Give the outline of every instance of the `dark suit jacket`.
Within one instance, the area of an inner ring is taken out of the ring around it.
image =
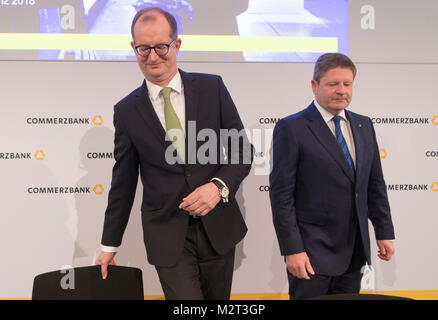
[[[371,264],[368,219],[372,221],[377,240],[394,239],[394,233],[375,133],[371,120],[367,117],[345,110],[351,126],[356,152],[356,173],[351,169],[338,143],[317,109],[312,102],[309,107],[298,113],[280,120],[275,127],[273,136],[272,171],[270,175],[270,196],[274,223],[282,255],[290,255],[306,251],[316,273],[333,276],[342,274],[347,270],[352,257],[356,232],[359,228],[366,258]]]
[[[134,198],[139,172],[143,186],[143,199],[141,208],[144,237],[148,259],[151,264],[159,266],[170,266],[176,263],[182,252],[189,221],[189,213],[178,208],[183,198],[200,186],[209,182],[211,178],[217,177],[226,183],[230,191],[230,203],[221,202],[208,214],[201,218],[203,226],[214,249],[221,254],[228,252],[243,238],[247,230],[245,223],[234,197],[242,181],[249,173],[252,164],[220,164],[220,158],[224,157],[223,147],[217,145],[218,160],[212,164],[168,164],[165,159],[166,148],[173,147],[169,141],[165,141],[165,131],[156,114],[148,96],[146,82],[119,102],[115,107],[114,119],[115,133],[115,145],[114,154],[116,162],[114,166],[111,186],[105,218],[102,240],[102,245],[119,246],[129,217]],[[219,142],[219,129],[243,129],[243,125],[233,102],[221,78],[215,75],[192,73],[186,73],[180,70],[184,88],[186,111],[186,138],[189,134],[187,125],[188,121],[196,121],[196,134],[203,129],[212,129],[217,135]],[[239,148],[238,156],[242,159],[244,148]],[[228,152],[228,160],[237,155]],[[197,148],[206,142],[201,141],[196,144]],[[246,136],[238,140],[242,145]],[[237,141],[226,141],[230,144]]]

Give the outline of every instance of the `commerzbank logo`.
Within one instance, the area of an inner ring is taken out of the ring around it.
[[[104,121],[102,115],[96,115],[89,117],[62,117],[58,116],[52,117],[27,117],[25,121],[28,125],[41,126],[77,126],[88,125],[97,126],[101,126]]]
[[[269,149],[265,151],[258,151],[254,152],[254,157],[259,158],[266,158],[269,162],[270,158],[270,151]]]
[[[33,152],[0,152],[0,160],[36,160],[40,161],[45,159],[46,155],[44,151],[40,149],[37,150]]]
[[[380,150],[379,148],[380,157],[381,159],[385,159],[388,155],[387,151],[385,150],[387,149],[382,148]]]
[[[277,123],[282,119],[278,117],[262,117],[258,119],[258,123],[262,125],[275,125]]]
[[[93,187],[93,191],[95,195],[99,195],[103,194],[104,190],[103,186],[101,184],[97,184]]]
[[[34,157],[36,160],[40,160],[38,161],[44,160],[45,156],[45,154],[43,150],[37,150],[34,155]]]
[[[438,127],[438,115],[435,115],[431,117],[373,117],[372,119],[372,123],[376,125],[433,125]]]
[[[438,193],[438,181],[435,181],[431,183],[401,184],[388,184],[387,186],[387,190],[389,191],[402,192],[434,192]]]
[[[93,186],[70,186],[66,185],[58,186],[28,186],[26,190],[28,194],[45,196],[43,195],[70,194],[96,195],[98,196],[103,194],[105,189],[101,184],[96,184]]]
[[[97,115],[93,117],[92,122],[95,126],[101,126],[103,123],[103,118],[99,115]]]

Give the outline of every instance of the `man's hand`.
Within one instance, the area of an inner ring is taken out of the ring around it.
[[[97,265],[101,265],[101,268],[102,278],[105,279],[107,278],[108,273],[107,269],[108,265],[116,265],[114,260],[115,252],[107,252],[101,251],[101,252],[98,258],[96,259],[95,264]]]
[[[189,212],[194,213],[198,216],[204,216],[210,212],[219,202],[221,200],[217,186],[214,183],[210,182],[203,185],[194,190],[193,192],[183,199],[183,202],[180,204],[179,208]]]
[[[395,253],[395,249],[392,241],[390,240],[377,240],[377,245],[379,249],[378,254],[379,252],[378,257],[383,260],[388,261],[389,261],[394,254]]]
[[[286,260],[287,268],[290,273],[296,277],[300,279],[304,279],[309,280],[310,278],[308,272],[312,275],[316,274],[315,273],[310,263],[310,261],[306,253],[302,251],[302,253],[295,254],[286,256]]]

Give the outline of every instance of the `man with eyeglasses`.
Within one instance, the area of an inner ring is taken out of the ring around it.
[[[187,152],[196,152],[200,145],[195,141],[187,141],[190,136],[189,125],[196,123],[196,135],[203,128],[215,133],[218,141],[221,129],[236,130],[240,132],[244,129],[236,108],[221,78],[215,75],[185,72],[178,69],[176,59],[182,42],[177,35],[177,25],[173,16],[159,8],[141,9],[134,18],[131,29],[133,40],[131,45],[135,52],[139,66],[145,78],[143,84],[118,103],[114,108],[115,142],[115,162],[102,236],[102,251],[95,263],[101,265],[103,279],[108,276],[107,266],[113,264],[115,253],[121,244],[123,234],[127,224],[134,198],[139,172],[143,184],[142,221],[148,261],[155,266],[166,299],[229,299],[233,272],[235,246],[245,236],[247,228],[235,198],[239,186],[251,169],[252,155],[248,161],[244,161],[245,153],[252,153],[252,148],[244,134],[238,137],[238,150],[228,147],[237,142],[232,138],[228,139],[225,146],[217,145],[217,162],[190,161],[192,155]],[[179,159],[176,163],[169,161],[169,151]],[[176,140],[169,139],[170,131],[177,131]],[[225,158],[235,160],[231,163],[220,161]]]

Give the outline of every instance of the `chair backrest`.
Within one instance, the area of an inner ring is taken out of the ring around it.
[[[33,300],[110,300],[114,299],[121,300],[144,300],[144,295],[141,269],[121,266],[109,266],[107,279],[103,280],[101,274],[101,267],[98,265],[94,266],[80,267],[75,268],[50,272],[38,275],[34,279],[32,297]]]
[[[414,299],[403,297],[395,296],[379,294],[361,294],[357,293],[359,294],[337,294],[327,295],[309,298],[305,300],[412,300]]]

